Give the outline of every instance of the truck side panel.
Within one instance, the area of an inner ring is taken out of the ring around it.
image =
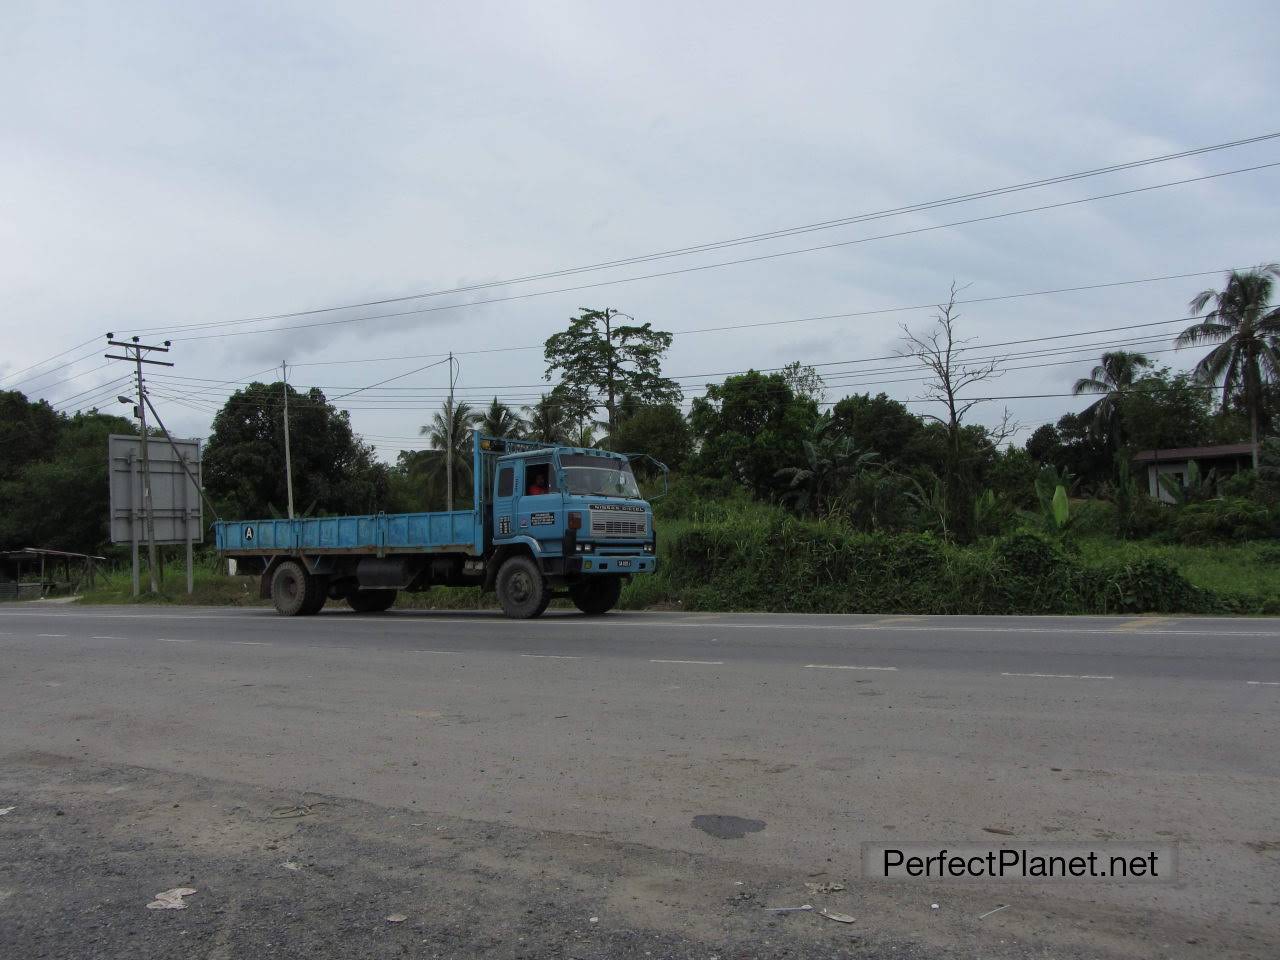
[[[421,513],[219,522],[214,525],[217,550],[226,554],[261,555],[304,552],[335,552],[377,554],[388,552],[473,552],[477,539],[475,513],[471,510]]]

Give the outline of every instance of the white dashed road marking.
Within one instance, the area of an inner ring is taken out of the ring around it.
[[[677,664],[710,665],[723,665],[723,661],[680,660],[671,659],[652,659],[648,662],[654,663]]]
[[[196,642],[192,639],[180,638],[158,638],[158,642],[187,643]]]
[[[43,633],[41,634],[37,634],[38,637],[49,638],[64,638],[68,635],[60,634]]]
[[[1278,686],[1280,686],[1280,681],[1245,681],[1249,685]]]
[[[1114,680],[1115,676],[1097,675],[1063,675],[1032,673],[1015,673],[1003,672],[1001,676],[1013,677],[1036,678],[1071,679]]]
[[[567,660],[577,660],[582,658],[580,656],[562,655],[549,655],[527,654],[522,654],[519,656],[526,658],[556,659]]]
[[[115,640],[119,641],[128,639],[123,637],[111,636],[94,636],[90,639],[97,640]]]
[[[231,643],[239,645],[271,645],[267,642],[245,641],[230,641]]]
[[[896,672],[898,668],[890,666],[872,666],[848,665],[811,664],[806,664],[805,669],[855,670],[878,671],[885,671]]]

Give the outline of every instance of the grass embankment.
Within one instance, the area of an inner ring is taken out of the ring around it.
[[[705,611],[787,611],[825,613],[974,614],[1203,613],[1280,614],[1280,564],[1274,542],[1192,546],[1120,541],[1096,536],[1056,539],[1025,531],[962,548],[924,534],[862,534],[835,523],[800,521],[774,507],[737,500],[683,504],[659,521],[659,574],[638,577],[624,589],[620,605],[624,609],[679,609]],[[186,595],[182,569],[171,569],[159,596],[144,593],[139,602],[259,606],[257,577],[227,577],[205,559],[196,570],[194,595]],[[437,587],[421,594],[400,594],[396,606],[402,609],[495,609],[497,599],[474,588]],[[127,568],[82,598],[85,603],[133,603]]]
[[[149,593],[149,582],[144,565],[141,583],[141,594],[137,599],[133,598],[130,570],[126,567],[99,574],[97,587],[81,592],[80,602],[92,604],[123,604],[127,603],[248,606],[269,604],[258,598],[258,576],[228,576],[220,570],[224,567],[220,562],[216,571],[207,560],[197,563],[193,575],[193,594],[187,594],[184,567],[169,566],[158,594]]]

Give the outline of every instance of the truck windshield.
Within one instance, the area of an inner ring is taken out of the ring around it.
[[[605,496],[627,498],[640,498],[640,492],[629,462],[616,458],[569,454],[561,457],[561,465],[564,472],[567,492],[571,494]]]

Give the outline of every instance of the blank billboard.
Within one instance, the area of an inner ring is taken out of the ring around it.
[[[155,537],[156,544],[186,544],[189,535],[192,542],[202,542],[204,529],[202,498],[165,438],[149,437],[147,449],[150,475]],[[136,538],[141,544],[146,542],[146,527],[143,512],[141,442],[137,435],[110,435],[109,440],[109,468],[111,541],[116,544],[129,543]],[[201,442],[196,439],[186,440],[176,439],[174,445],[196,480],[201,482]]]

